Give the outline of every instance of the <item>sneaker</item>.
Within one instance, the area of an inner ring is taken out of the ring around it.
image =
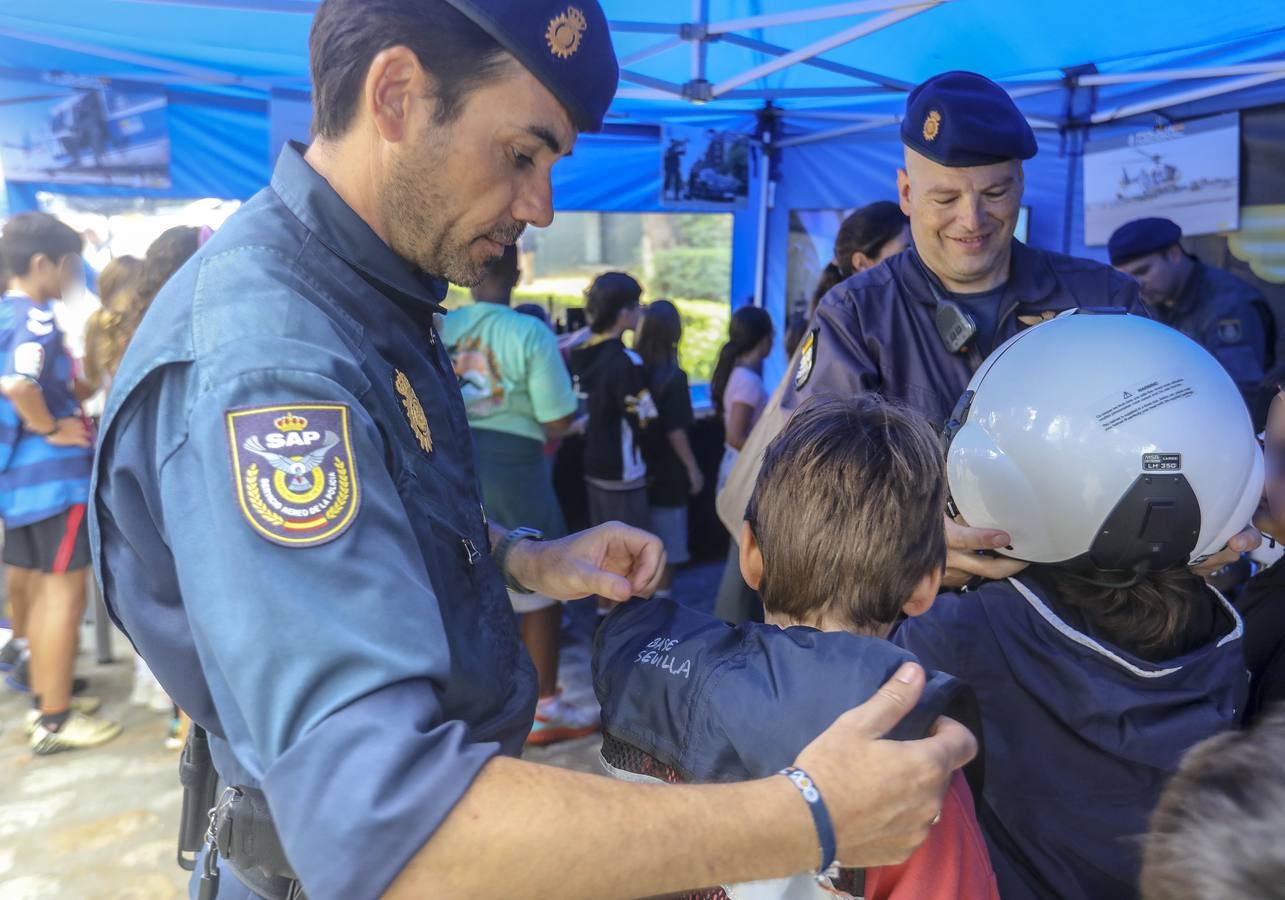
[[[25,647],[20,647],[15,639],[10,639],[0,650],[0,671],[8,671],[14,668],[19,662],[23,655]]]
[[[578,707],[564,701],[560,692],[552,697],[541,699],[537,706],[533,727],[526,740],[527,746],[543,746],[588,736],[600,730],[600,714],[598,710]]]
[[[96,697],[88,696],[72,697],[69,708],[74,712],[79,712],[87,715],[95,713],[101,707],[101,700]],[[25,730],[27,735],[32,735],[40,721],[40,710],[30,709],[25,714]]]
[[[13,690],[23,693],[30,693],[31,689],[29,675],[29,653],[26,653],[5,679],[5,684]],[[87,680],[81,677],[74,677],[72,687],[72,695],[81,694],[88,686]]]
[[[30,737],[29,742],[33,753],[37,755],[47,755],[62,751],[94,747],[110,741],[121,732],[121,726],[117,723],[75,711],[72,711],[63,725],[57,732],[52,732],[38,724]]]

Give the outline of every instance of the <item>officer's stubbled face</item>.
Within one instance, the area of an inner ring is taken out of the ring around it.
[[[563,106],[525,69],[512,60],[495,80],[483,84],[464,97],[458,116],[444,125],[434,118],[436,106],[427,77],[415,62],[410,81],[421,80],[422,88],[412,87],[401,96],[406,122],[404,136],[385,144],[388,176],[378,201],[389,244],[399,254],[423,270],[465,287],[480,283],[486,262],[501,255],[505,245],[514,243],[528,224],[544,228],[553,220],[551,169],[555,162],[570,153],[578,134]]]
[[[1181,261],[1184,253],[1178,244],[1164,251],[1159,251],[1119,264],[1116,268],[1134,278],[1139,283],[1139,289],[1143,299],[1147,304],[1155,306],[1176,301],[1181,287]]]
[[[1016,226],[1024,186],[1021,162],[1014,160],[984,166],[957,168],[943,166],[907,148],[905,155],[906,167],[898,171],[898,190],[902,210],[909,216],[914,245],[921,258],[949,290],[964,293],[987,291],[1007,281],[1013,233]]]

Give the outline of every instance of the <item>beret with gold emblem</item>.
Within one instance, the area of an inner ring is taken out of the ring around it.
[[[597,0],[444,0],[489,34],[539,80],[565,106],[579,131],[598,132],[618,85],[619,69],[606,18]]]
[[[908,96],[905,116],[901,125],[901,137],[906,146],[931,160],[948,167],[970,167],[988,165],[1013,159],[1026,160],[1034,156],[1038,148],[1032,129],[1007,92],[997,84],[981,75],[964,71],[951,71],[934,76],[913,89]]]

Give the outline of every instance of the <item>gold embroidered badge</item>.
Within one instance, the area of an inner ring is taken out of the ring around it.
[[[923,137],[926,141],[931,142],[935,140],[939,134],[942,118],[941,113],[934,109],[929,112],[925,120],[922,133]]]
[[[394,370],[394,386],[402,401],[408,422],[422,449],[427,453],[432,453],[433,445],[431,433],[425,412],[407,376],[399,370]]]
[[[555,17],[549,22],[546,33],[546,37],[550,52],[555,56],[564,59],[572,57],[579,49],[583,35],[587,28],[587,21],[583,13],[576,7],[570,5],[564,12]]]

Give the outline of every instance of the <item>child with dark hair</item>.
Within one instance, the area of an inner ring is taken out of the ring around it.
[[[603,710],[603,765],[619,778],[676,782],[728,782],[768,776],[789,765],[802,748],[845,710],[871,696],[897,667],[913,657],[884,640],[899,615],[920,615],[932,606],[945,565],[944,482],[937,436],[923,417],[870,395],[854,398],[812,397],[799,408],[767,449],[742,531],[739,564],[746,580],[761,591],[768,622],[733,626],[665,599],[625,604],[605,621],[595,640],[595,685]],[[838,868],[754,886],[756,897],[822,898],[862,896],[870,900],[992,900],[998,896],[967,782],[958,772],[926,841],[904,864],[858,871]],[[968,690],[948,675],[932,672],[918,706],[889,737],[912,740],[928,732],[940,714],[974,723]],[[701,891],[702,899],[741,896],[731,887]]]
[[[1229,732],[1207,739],[1186,753],[1176,774],[1166,786],[1151,820],[1145,843],[1140,884],[1142,900],[1188,900],[1201,897],[1219,900],[1260,900],[1281,896],[1285,875],[1285,771],[1285,707],[1276,706],[1247,732]]]
[[[33,753],[41,754],[97,746],[120,732],[118,724],[93,716],[101,702],[95,697],[73,697],[77,629],[86,604],[86,577],[90,556],[85,522],[94,440],[79,404],[92,390],[77,380],[51,305],[81,278],[81,236],[63,223],[45,213],[24,213],[9,220],[0,239],[0,253],[11,281],[0,306],[0,471],[5,472],[0,492],[0,515],[4,520],[4,560],[29,605],[27,631],[29,657],[16,663],[9,684],[32,692],[32,708],[26,723]]]
[[[853,211],[842,223],[835,240],[833,258],[824,270],[813,295],[810,312],[814,312],[822,297],[834,287],[854,274],[874,267],[884,260],[905,250],[910,244],[909,219],[897,203],[890,201],[877,201]]]
[[[650,531],[663,539],[668,563],[656,596],[669,596],[672,587],[674,567],[688,562],[688,498],[700,494],[704,487],[704,479],[692,449],[687,432],[694,420],[687,375],[678,365],[678,347],[682,334],[681,316],[673,303],[662,299],[648,305],[633,347],[643,360],[646,380],[658,411],[658,421],[643,432],[642,449],[648,472],[648,496],[650,507]]]
[[[644,529],[651,527],[646,488],[647,467],[640,448],[642,432],[656,416],[655,404],[647,386],[642,358],[624,345],[622,334],[636,329],[640,320],[642,287],[629,274],[611,271],[598,277],[586,291],[586,308],[591,334],[587,341],[570,352],[569,369],[589,413],[585,430],[584,473],[588,491],[590,522],[595,525],[613,520]]]

